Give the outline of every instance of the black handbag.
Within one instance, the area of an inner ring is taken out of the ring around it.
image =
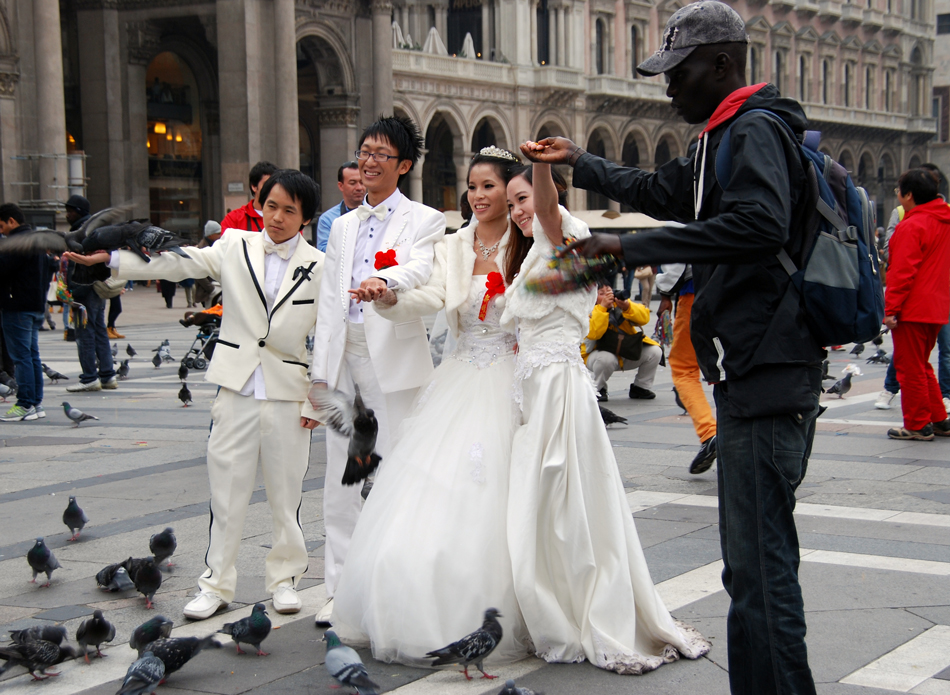
[[[626,360],[637,361],[641,358],[644,335],[640,330],[630,335],[610,327],[596,344],[596,350],[608,352],[618,357]]]

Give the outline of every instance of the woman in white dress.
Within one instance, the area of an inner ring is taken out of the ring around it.
[[[534,234],[534,243],[507,295],[502,325],[517,319],[519,346],[515,376],[515,400],[521,404],[524,424],[517,429],[512,447],[511,485],[508,494],[508,545],[512,558],[515,593],[538,656],[550,662],[577,662],[586,659],[598,667],[624,674],[641,674],[684,656],[695,659],[709,651],[709,645],[696,630],[673,620],[654,587],[634,525],[613,451],[598,409],[593,386],[579,352],[596,298],[596,290],[582,290],[556,295],[537,294],[525,290],[525,280],[543,272],[555,245],[590,234],[585,224],[560,207],[549,165],[536,164],[508,182],[512,221],[526,234]]]
[[[336,595],[331,621],[339,637],[349,643],[370,643],[375,659],[427,666],[426,653],[441,648],[480,627],[486,608],[498,608],[505,636],[488,663],[526,657],[526,634],[514,594],[506,531],[508,480],[514,422],[511,399],[515,338],[500,328],[504,285],[524,259],[530,241],[509,226],[505,184],[512,168],[521,164],[512,154],[488,147],[474,158],[469,172],[469,199],[475,215],[470,225],[445,238],[437,248],[433,276],[425,286],[376,301],[380,314],[398,322],[444,310],[456,347],[421,388],[412,412],[404,423],[360,515]]]

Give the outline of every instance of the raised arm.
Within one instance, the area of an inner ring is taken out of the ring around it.
[[[535,213],[544,232],[553,247],[557,247],[563,244],[562,219],[558,203],[558,194],[551,173],[551,164],[537,162],[533,164],[533,190]]]

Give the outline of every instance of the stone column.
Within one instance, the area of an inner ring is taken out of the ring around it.
[[[557,11],[550,7],[547,11],[548,25],[548,65],[558,65],[560,57],[557,50]]]
[[[68,166],[66,157],[65,101],[59,0],[34,0],[33,6],[34,20],[33,24],[34,30],[33,41],[35,56],[37,94],[36,99],[36,115],[38,139],[37,146],[42,155],[54,155],[40,160],[39,199],[64,202],[66,198],[66,186],[68,182]]]
[[[390,0],[372,0],[373,51],[373,116],[393,114],[393,66],[391,17],[392,7]],[[412,37],[418,42],[418,37]]]
[[[483,60],[490,60],[491,44],[490,0],[483,0],[481,7],[481,32],[482,36],[480,48]]]
[[[468,181],[467,181],[469,166],[474,153],[466,151],[454,156],[454,161],[456,169],[456,191],[456,206],[460,206],[461,196],[467,191],[468,187]]]
[[[295,19],[294,0],[274,0],[275,97],[277,165],[281,167],[297,169],[299,165],[299,137]],[[391,46],[391,38],[387,45]]]
[[[415,163],[409,174],[410,178],[410,197],[414,202],[423,203],[423,167],[427,150],[422,150],[419,160]]]
[[[319,125],[320,157],[320,176],[322,183],[322,206],[325,211],[342,200],[336,184],[338,167],[344,162],[352,159],[356,146],[358,133],[357,128],[359,109],[342,103],[332,104],[315,109]],[[324,103],[331,100],[325,98]]]
[[[537,11],[536,0],[531,0],[528,2],[530,41],[530,55],[529,64],[533,66],[538,64],[538,42]]]
[[[557,22],[557,65],[565,67],[569,65],[569,60],[566,45],[566,29],[565,24],[568,19],[568,13],[563,6],[557,8],[556,12]]]

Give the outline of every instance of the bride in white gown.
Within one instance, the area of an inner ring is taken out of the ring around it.
[[[505,157],[475,156],[469,174],[469,197],[476,219],[438,245],[433,276],[424,287],[399,294],[395,306],[376,305],[381,315],[398,322],[445,309],[447,324],[458,344],[419,391],[419,396],[377,478],[357,524],[336,594],[331,622],[339,637],[347,643],[370,643],[375,659],[428,666],[425,655],[479,628],[486,608],[498,608],[505,636],[488,663],[526,657],[526,634],[514,594],[506,533],[507,493],[514,421],[511,401],[515,338],[500,328],[505,271],[518,268],[530,242],[516,230],[509,232],[505,182],[517,160],[508,152]]]
[[[524,281],[542,272],[555,244],[590,235],[586,225],[559,206],[549,165],[537,164],[525,174],[513,176],[507,187],[512,219],[526,234],[534,234],[534,244],[507,293],[503,324],[517,319],[519,347],[515,377],[515,397],[522,407],[524,424],[516,431],[513,445],[507,522],[516,596],[538,656],[550,662],[577,662],[586,659],[598,667],[624,674],[641,674],[684,656],[694,660],[709,651],[709,644],[696,630],[673,620],[654,587],[636,531],[610,441],[600,416],[592,383],[578,349],[588,331],[589,315],[597,298],[595,290],[549,295],[527,292]]]

